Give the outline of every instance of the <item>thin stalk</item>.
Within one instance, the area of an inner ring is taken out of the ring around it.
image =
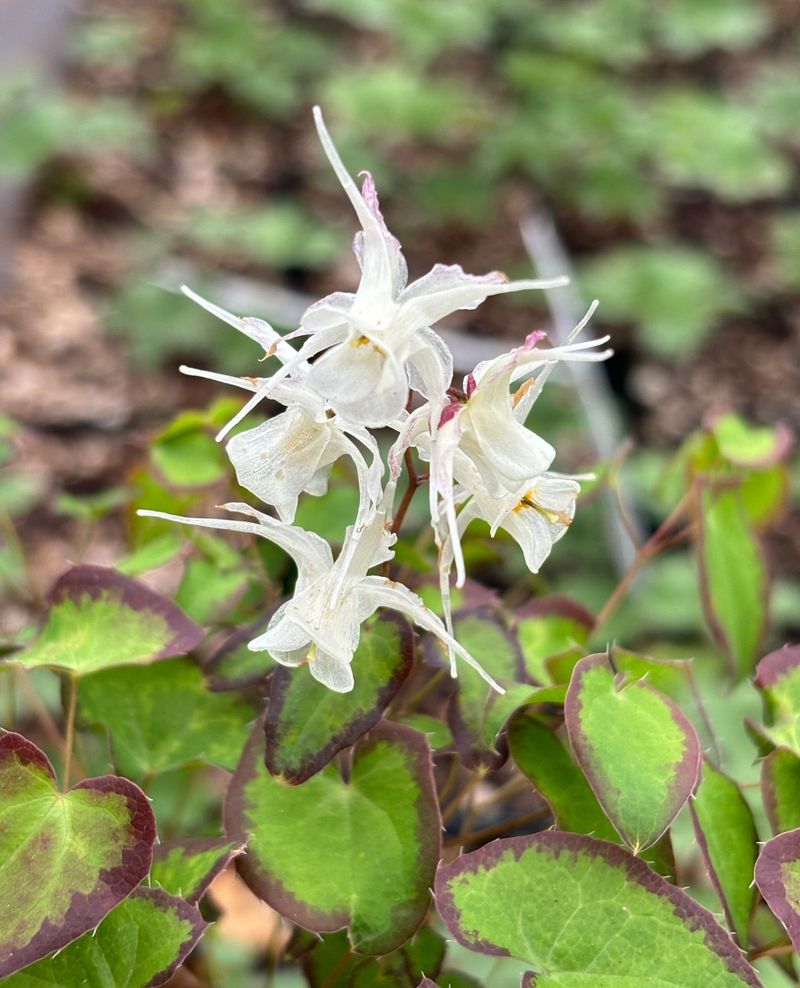
[[[593,627],[593,633],[597,632],[610,618],[627,594],[640,571],[649,561],[669,546],[676,544],[676,539],[669,534],[676,522],[684,513],[692,498],[691,491],[685,493],[673,510],[643,546],[639,548],[632,563],[615,588],[598,614]],[[681,532],[681,539],[688,533]]]
[[[59,752],[63,758],[65,754],[65,743],[59,728],[50,712],[44,704],[36,691],[32,686],[25,671],[20,668],[18,679],[19,684],[27,700],[35,711],[43,730],[50,742]]]
[[[443,843],[445,847],[451,847],[459,845],[475,843],[479,841],[487,841],[496,837],[502,836],[508,832],[545,819],[553,815],[549,807],[543,807],[536,811],[521,815],[506,821],[474,831],[447,838]]]
[[[413,462],[410,449],[407,449],[404,455],[404,461],[408,475],[408,483],[402,499],[392,522],[392,532],[397,534],[402,524],[412,499],[422,482],[416,472]]]
[[[70,785],[70,776],[75,738],[75,722],[77,702],[77,676],[70,672],[67,677],[67,696],[66,729],[64,745],[63,786],[66,791]]]

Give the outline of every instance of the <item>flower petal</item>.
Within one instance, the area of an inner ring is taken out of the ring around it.
[[[326,397],[333,410],[345,420],[369,427],[383,427],[403,413],[408,395],[408,384],[406,371],[398,361],[369,342],[363,344],[348,342],[331,348],[313,364],[308,383]]]
[[[343,693],[352,691],[354,684],[353,672],[350,664],[334,657],[321,649],[313,650],[309,658],[309,669],[313,677],[334,692]]]

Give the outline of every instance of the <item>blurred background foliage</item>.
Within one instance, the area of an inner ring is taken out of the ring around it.
[[[630,491],[645,530],[670,510],[667,477],[675,448],[712,408],[734,408],[755,422],[800,424],[798,340],[800,332],[800,13],[795,4],[750,0],[455,0],[435,5],[418,0],[144,0],[133,8],[119,0],[87,0],[67,25],[58,82],[27,72],[6,74],[0,101],[0,179],[27,183],[21,270],[13,275],[5,302],[24,382],[41,393],[20,406],[7,388],[5,444],[31,426],[48,440],[64,429],[96,461],[89,467],[79,453],[54,459],[52,441],[38,450],[46,466],[4,468],[4,511],[14,518],[37,502],[58,526],[103,523],[106,489],[133,490],[145,474],[129,470],[154,428],[179,415],[153,446],[150,495],[164,479],[181,487],[197,466],[193,489],[220,478],[226,469],[207,432],[216,411],[181,414],[219,396],[201,381],[176,380],[174,365],[182,358],[230,373],[256,372],[254,349],[174,291],[181,280],[232,307],[292,328],[306,300],[353,282],[347,247],[354,225],[313,136],[309,106],[319,101],[346,162],[375,172],[390,225],[405,247],[413,273],[440,259],[522,276],[531,270],[518,228],[521,218],[544,207],[554,220],[584,296],[602,300],[594,327],[611,332],[617,355],[607,368],[631,451],[604,469],[603,480]],[[616,577],[601,538],[600,508],[587,504],[544,575],[527,579],[531,589],[568,591],[591,607],[600,607]],[[537,407],[534,427],[555,441],[565,470],[597,465],[574,394],[555,384]],[[658,564],[647,614],[691,638],[699,632],[699,610],[683,577],[692,561],[680,552]],[[469,331],[512,341],[548,319],[541,296],[486,305],[460,322]],[[786,591],[785,615],[799,598],[791,579],[800,541],[795,495],[772,537],[774,562]],[[505,543],[475,538],[472,552],[487,578],[508,587],[525,574]],[[38,329],[58,319],[66,363]],[[332,532],[344,526],[312,502],[306,510]],[[52,294],[51,318],[31,296]],[[71,379],[75,393],[59,397],[59,376]]]

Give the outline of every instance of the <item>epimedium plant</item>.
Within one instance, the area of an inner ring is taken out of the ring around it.
[[[770,584],[760,537],[785,502],[790,436],[781,428],[752,428],[733,413],[715,414],[681,449],[668,481],[675,498],[598,614],[561,595],[540,595],[515,607],[470,576],[473,544],[489,536],[515,543],[534,574],[572,523],[582,480],[551,471],[556,450],[525,425],[553,368],[560,362],[604,360],[606,340],[576,341],[594,308],[562,345],[550,348],[536,331],[514,350],[480,364],[455,387],[451,354],[432,326],[456,309],[473,309],[490,295],[557,286],[439,265],[409,285],[401,248],[384,223],[371,175],[357,188],[316,110],[319,139],[361,225],[353,244],[362,275],[356,293],[337,292],[310,306],[296,331],[282,338],[260,319],[237,317],[187,291],[197,302],[258,344],[273,373],[243,379],[186,367],[183,371],[251,392],[245,405],[223,400],[204,413],[186,413],[153,441],[150,466],[131,475],[134,546],[116,569],[76,564],[54,584],[38,637],[6,648],[5,677],[10,699],[44,669],[61,678],[63,719],[28,698],[0,740],[0,890],[0,975],[9,986],[158,986],[184,964],[204,984],[225,983],[193,959],[213,948],[213,931],[193,955],[211,916],[203,897],[216,876],[229,867],[287,922],[287,934],[270,956],[276,985],[293,964],[313,988],[355,986],[596,985],[771,985],[794,980],[800,864],[800,646],[780,646],[763,658]],[[693,546],[702,605],[713,646],[704,662],[643,654],[607,641],[608,622],[651,560],[685,542]],[[761,800],[727,765],[735,759],[707,700],[727,680],[763,698],[764,714],[746,724],[761,765]],[[231,473],[211,434],[222,441],[242,494],[223,506],[234,518],[203,514]],[[173,602],[138,579],[170,561],[183,570]],[[426,487],[426,536],[404,537]],[[252,425],[269,401],[283,409]],[[60,787],[45,748],[61,759]],[[501,958],[488,974],[482,958]]]

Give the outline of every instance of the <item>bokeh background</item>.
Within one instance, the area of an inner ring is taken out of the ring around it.
[[[183,532],[152,538],[133,514],[137,505],[208,514],[226,477],[224,460],[210,436],[230,412],[223,389],[176,373],[181,361],[229,373],[260,373],[254,347],[178,293],[184,282],[228,308],[292,329],[308,301],[358,282],[350,245],[356,222],[313,134],[311,106],[319,102],[347,166],[374,172],[389,225],[403,243],[413,277],[441,260],[478,273],[500,268],[513,277],[570,272],[572,293],[495,299],[452,320],[448,333],[461,372],[542,327],[557,335],[592,297],[601,300],[593,327],[612,334],[616,356],[595,373],[548,386],[531,424],[557,446],[563,471],[596,467],[617,505],[590,491],[571,530],[539,577],[526,574],[518,550],[506,541],[466,540],[471,569],[519,602],[534,593],[563,592],[596,610],[613,588],[637,534],[651,531],[675,502],[675,450],[714,410],[735,409],[755,424],[800,426],[800,8],[795,0],[136,0],[0,0],[0,646],[30,634],[50,583],[73,561],[109,563],[137,576],[164,562],[180,604],[198,621],[231,627],[263,606],[263,580],[225,538],[193,537],[188,564]],[[658,655],[700,656],[707,647],[691,551],[683,547],[659,557],[614,619],[611,636]],[[772,645],[800,632],[800,509],[796,492],[764,539],[774,578]],[[325,502],[306,500],[297,520],[335,539],[353,513],[343,476]],[[265,549],[259,561],[277,586],[287,577]]]

